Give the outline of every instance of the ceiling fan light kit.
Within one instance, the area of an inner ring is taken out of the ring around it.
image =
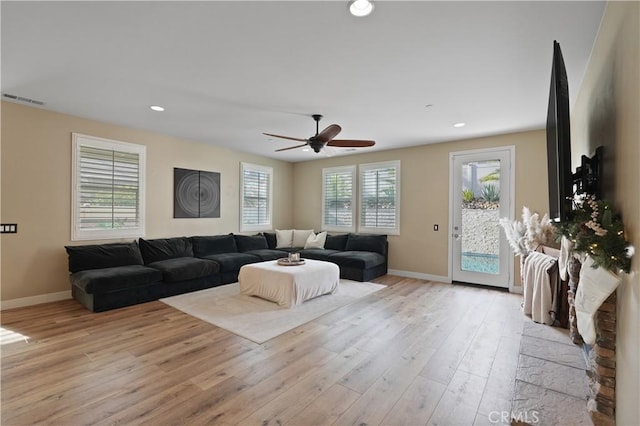
[[[267,133],[262,133],[265,135],[278,138],[302,142],[305,143],[289,147],[275,150],[276,152],[294,149],[304,147],[309,147],[318,153],[326,146],[349,148],[354,148],[369,147],[375,145],[375,141],[369,140],[338,140],[334,139],[342,130],[340,126],[336,124],[331,124],[319,133],[319,122],[323,116],[319,114],[313,114],[312,117],[316,123],[316,134],[306,139]]]
[[[351,0],[349,3],[349,10],[352,15],[358,17],[364,17],[369,15],[373,11],[374,5],[372,0]]]

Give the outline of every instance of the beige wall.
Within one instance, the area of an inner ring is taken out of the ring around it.
[[[291,206],[292,164],[264,158],[218,147],[140,130],[131,129],[11,103],[2,102],[2,148],[1,213],[2,223],[18,223],[19,233],[1,235],[1,301],[69,291],[66,254],[63,245],[88,243],[70,241],[71,187],[71,132],[147,145],[146,219],[146,234],[147,238],[198,235],[211,235],[239,231],[239,162],[248,162],[274,167],[274,227],[290,227],[292,223]],[[173,219],[173,167],[221,172],[221,219]]]
[[[618,291],[617,350],[616,359],[616,419],[618,425],[637,425],[640,420],[640,405],[637,400],[640,390],[640,170],[640,2],[608,2],[587,70],[572,113],[572,153],[574,164],[582,154],[590,154],[600,145],[604,145],[605,161],[603,166],[605,171],[604,180],[605,197],[614,201],[622,213],[628,235],[636,248],[631,274],[625,277]]]
[[[535,131],[392,150],[332,158],[294,164],[294,193],[293,206],[295,227],[305,229],[310,228],[321,229],[322,168],[394,160],[401,160],[401,203],[400,236],[389,236],[390,255],[389,268],[413,273],[444,277],[448,275],[449,178],[449,152],[515,145],[516,196],[515,203],[516,215],[519,219],[522,206],[526,205],[534,211],[548,212],[546,142],[544,130]],[[433,224],[439,224],[439,231],[433,231]]]
[[[70,241],[71,132],[76,132],[106,138],[147,145],[147,189],[146,234],[147,238],[238,232],[239,202],[239,162],[245,161],[274,167],[274,227],[320,228],[321,171],[323,167],[400,159],[402,163],[401,235],[390,237],[390,268],[420,274],[446,276],[448,257],[448,160],[450,152],[489,147],[514,145],[516,149],[516,216],[523,204],[541,213],[547,210],[546,182],[546,158],[544,152],[544,131],[538,131],[417,147],[293,164],[264,158],[209,145],[52,112],[11,103],[2,102],[2,223],[19,223],[19,233],[1,235],[1,300],[5,301],[68,291],[67,263],[63,245],[91,243]],[[172,219],[172,167],[178,167],[221,172],[222,206],[220,219]],[[437,222],[441,230],[435,233],[431,226]]]

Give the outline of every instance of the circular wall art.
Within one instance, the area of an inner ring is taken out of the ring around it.
[[[220,218],[220,173],[174,168],[174,218]]]

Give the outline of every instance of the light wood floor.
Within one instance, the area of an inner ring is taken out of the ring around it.
[[[510,410],[523,318],[519,308],[520,296],[487,289],[386,276],[374,281],[389,285],[385,289],[259,345],[183,313],[158,301],[94,315],[72,300],[2,312],[2,360],[1,419],[2,425],[37,424],[218,424],[267,425],[280,424],[455,425],[490,424],[489,413]]]

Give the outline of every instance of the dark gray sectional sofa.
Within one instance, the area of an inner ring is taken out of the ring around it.
[[[226,235],[183,237],[149,240],[140,238],[138,242],[75,246],[65,246],[68,255],[72,296],[88,309],[94,312],[99,312],[159,299],[165,297],[212,287],[237,281],[238,273],[242,265],[287,257],[288,252],[299,252],[303,258],[333,262],[339,266],[341,278],[362,281],[367,281],[387,273],[388,255],[387,235],[359,235],[355,234],[329,235],[323,249],[305,249],[298,247],[276,249],[276,236],[270,232],[251,236],[230,234]]]

